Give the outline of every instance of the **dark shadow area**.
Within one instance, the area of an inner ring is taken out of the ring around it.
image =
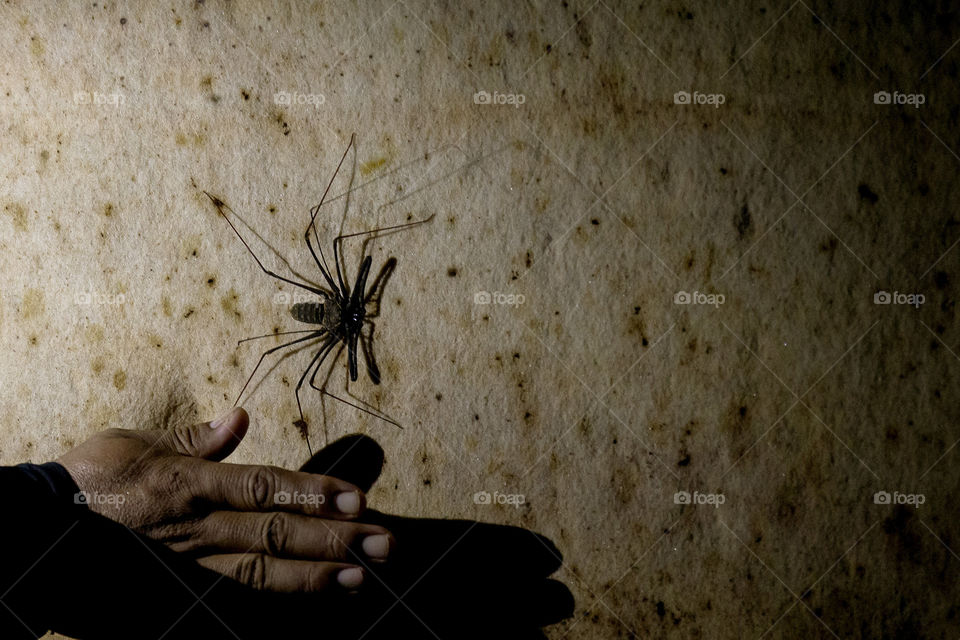
[[[527,529],[462,520],[409,518],[368,510],[362,520],[388,527],[398,542],[389,562],[382,565],[366,563],[369,573],[363,592],[344,602],[356,622],[356,632],[366,638],[544,638],[541,628],[573,615],[573,596],[564,584],[548,578],[561,564],[562,555],[550,540]],[[313,456],[300,470],[339,477],[368,491],[381,473],[385,455],[378,443],[367,436],[354,435],[341,438]]]

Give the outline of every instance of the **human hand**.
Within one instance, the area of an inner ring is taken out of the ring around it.
[[[333,477],[285,470],[277,467],[221,463],[245,436],[249,421],[245,410],[237,408],[217,421],[167,430],[139,431],[112,429],[100,433],[58,458],[87,497],[87,505],[93,510],[177,551],[194,555],[199,564],[258,589],[283,592],[313,592],[337,587],[353,591],[363,583],[365,572],[359,564],[384,561],[395,542],[385,527],[355,521],[365,508],[365,496],[356,486]]]

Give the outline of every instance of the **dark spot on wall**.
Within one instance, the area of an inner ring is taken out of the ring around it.
[[[192,315],[193,315],[195,311],[192,307],[188,307],[184,313],[183,316],[184,319],[188,318]]]
[[[478,414],[474,414],[474,420],[479,422],[480,418]]]
[[[592,218],[591,220],[591,224],[595,226],[599,226],[600,223],[598,219],[596,218]]]
[[[747,413],[748,409],[746,406],[740,406],[738,412],[741,417],[745,417]]]
[[[237,309],[238,296],[237,292],[231,289],[226,296],[221,297],[221,307],[225,313],[234,317],[238,321],[242,320],[242,315],[238,308]]]
[[[439,392],[435,394],[435,399],[438,401],[442,401],[443,395],[442,397],[442,393],[439,393]]]
[[[214,288],[216,285],[216,277],[214,276],[209,276],[206,281],[207,285],[211,288]]]
[[[14,229],[18,231],[27,231],[28,227],[28,219],[26,209],[20,204],[15,202],[5,205],[4,209],[7,214],[11,217]]]
[[[936,287],[941,290],[946,289],[949,283],[949,278],[947,273],[943,271],[937,271],[934,275],[933,279]]]
[[[122,391],[125,387],[127,379],[127,374],[122,370],[117,370],[113,377],[113,383],[115,387],[118,391]]]
[[[751,226],[751,215],[748,208],[748,205],[744,202],[739,213],[735,218],[734,223],[740,239],[742,239],[749,233]]]
[[[869,186],[865,183],[861,183],[858,187],[858,193],[860,198],[872,204],[876,204],[879,198],[877,194],[873,192]]]
[[[291,130],[282,112],[278,111],[274,113],[273,119],[281,128],[284,136],[289,135]]]
[[[214,92],[212,84],[213,84],[213,77],[208,75],[201,79],[200,84],[201,87],[208,92],[208,99],[215,104],[221,100],[220,96]],[[204,26],[209,26],[207,22]]]
[[[661,601],[656,602],[656,612],[659,618],[664,618],[666,612],[664,603]]]
[[[243,99],[243,100],[247,101],[250,99],[250,95],[248,91],[241,89],[241,95]]]
[[[688,452],[686,455],[677,462],[677,466],[680,467],[684,467],[689,465],[691,458],[690,454]]]
[[[645,347],[649,345],[649,342],[647,338],[646,337],[642,337],[641,342],[642,346],[644,346]]]
[[[930,189],[929,185],[925,182],[923,182],[918,185],[918,192],[922,195],[920,196],[925,196],[929,194]]]
[[[38,336],[35,334],[31,334],[28,340],[29,344],[32,346],[36,346],[38,343]]]
[[[891,516],[884,520],[882,524],[882,530],[888,535],[890,540],[897,549],[896,557],[908,559],[918,565],[923,564],[922,542],[918,527],[914,519],[914,508],[903,505],[896,505]]]
[[[121,17],[120,19],[120,23],[121,25],[125,25],[127,23],[127,19],[125,17]]]
[[[452,278],[457,276],[458,272],[457,268],[453,267],[449,267],[447,271],[447,275]]]
[[[277,210],[276,206],[272,205],[271,204],[268,208],[268,212],[271,214],[275,214]]]

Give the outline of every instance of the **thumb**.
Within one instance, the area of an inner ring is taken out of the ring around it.
[[[234,451],[246,433],[250,419],[243,408],[235,407],[212,422],[180,426],[174,428],[171,439],[173,446],[180,454],[203,458],[214,461],[220,461]]]

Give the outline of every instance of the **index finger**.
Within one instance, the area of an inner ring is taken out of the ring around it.
[[[349,519],[358,516],[365,507],[365,497],[362,491],[352,484],[334,477],[289,470],[273,466],[235,464],[193,459],[197,467],[193,475],[199,488],[194,497],[205,501],[214,507],[239,511],[285,511],[306,515],[342,519]]]

